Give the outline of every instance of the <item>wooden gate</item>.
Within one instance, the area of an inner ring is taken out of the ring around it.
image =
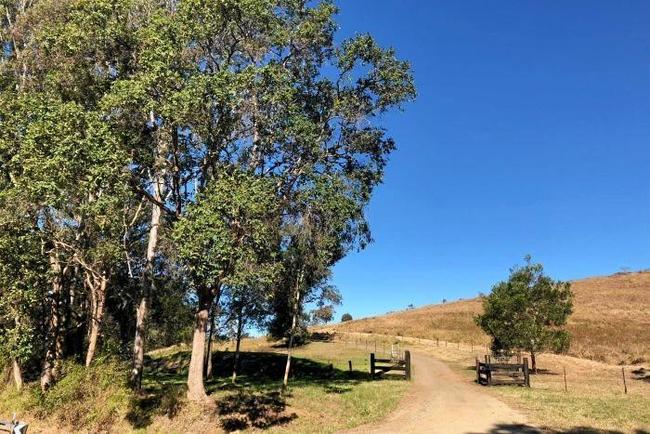
[[[380,358],[376,358],[375,353],[370,353],[370,373],[373,379],[377,378],[390,371],[396,371],[402,373],[407,381],[411,379],[411,360],[410,351],[406,350],[403,355],[403,357]]]
[[[520,385],[530,387],[530,381],[528,363],[527,357],[523,359],[523,363],[492,363],[489,356],[485,356],[485,362],[481,362],[476,358],[476,383],[487,386],[500,385]]]

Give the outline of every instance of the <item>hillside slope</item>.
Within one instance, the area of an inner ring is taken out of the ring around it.
[[[619,273],[609,276],[589,278],[573,281],[572,286],[575,295],[574,312],[569,321],[568,328],[572,335],[571,355],[611,363],[641,363],[650,361],[650,272]],[[473,323],[473,316],[482,311],[481,300],[477,298],[438,305],[432,305],[385,315],[357,320],[331,326],[336,330],[353,332],[377,333],[434,339],[438,338],[442,341],[474,343],[487,343],[490,339]]]

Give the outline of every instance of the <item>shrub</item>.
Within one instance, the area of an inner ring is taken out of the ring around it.
[[[341,322],[345,322],[353,320],[353,318],[350,313],[346,313],[342,315]]]
[[[129,371],[122,362],[112,360],[98,359],[96,363],[87,368],[76,363],[66,362],[63,367],[63,377],[46,393],[37,392],[39,396],[36,411],[43,417],[53,417],[62,424],[71,426],[100,429],[109,425],[125,416],[129,410],[129,405],[133,397],[125,373]]]

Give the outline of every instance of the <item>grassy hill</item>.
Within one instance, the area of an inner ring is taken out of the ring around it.
[[[574,313],[570,318],[568,326],[573,338],[569,355],[611,363],[637,364],[650,361],[650,271],[641,272],[619,273],[609,276],[588,278],[572,281],[572,288],[575,294]],[[473,316],[482,311],[482,304],[479,298],[439,304],[333,325],[334,329],[341,331],[385,334],[433,339],[444,341],[472,343],[488,343],[488,337],[473,323]]]

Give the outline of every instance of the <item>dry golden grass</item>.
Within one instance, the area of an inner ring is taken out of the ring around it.
[[[572,342],[569,355],[615,364],[636,364],[650,361],[650,272],[632,272],[603,277],[596,277],[573,281],[572,286],[575,295],[574,312],[569,320],[568,328],[572,335]],[[471,299],[398,312],[385,315],[342,323],[328,328],[346,332],[377,333],[389,335],[417,337],[445,341],[484,344],[490,340],[474,323],[473,317],[482,311],[481,299]]]

